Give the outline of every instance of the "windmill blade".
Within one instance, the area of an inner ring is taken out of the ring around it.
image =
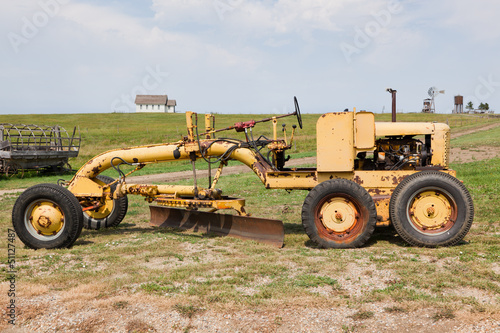
[[[437,89],[436,87],[430,87],[428,90],[428,94],[430,97],[434,97],[436,95]]]

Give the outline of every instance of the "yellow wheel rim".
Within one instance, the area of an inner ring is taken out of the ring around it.
[[[455,204],[441,191],[429,189],[421,192],[416,195],[410,203],[408,213],[413,224],[416,228],[422,231],[431,232],[442,231],[442,229],[449,229],[454,222],[453,218],[455,210],[454,208]]]
[[[94,219],[102,219],[107,217],[112,213],[114,206],[114,202],[112,198],[108,198],[110,199],[104,199],[98,209],[85,211],[85,214]],[[100,185],[102,186],[106,186],[106,183],[105,183],[100,180],[96,178],[94,181]]]
[[[35,232],[39,235],[47,236],[51,236],[55,235],[60,232],[64,225],[64,215],[58,205],[52,202],[46,201],[41,201],[35,203],[28,214],[28,219]]]
[[[113,199],[108,199],[110,200],[104,200],[104,203],[96,210],[91,210],[85,211],[86,214],[92,218],[97,219],[102,219],[110,215],[113,210],[114,204]]]
[[[332,231],[337,233],[341,233],[349,230],[356,224],[358,216],[357,210],[354,204],[349,200],[345,198],[340,197],[336,197],[329,200],[322,206],[320,212],[319,217],[321,222],[325,228]]]

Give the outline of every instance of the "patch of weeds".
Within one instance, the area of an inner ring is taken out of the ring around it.
[[[348,317],[356,320],[365,320],[374,317],[374,313],[371,311],[359,311],[354,314]]]
[[[264,299],[271,299],[273,295],[272,296],[272,292],[268,290],[263,290],[263,291],[256,295],[254,296]]]
[[[46,255],[42,258],[45,260],[45,264],[49,266],[52,266],[61,261],[61,256],[59,255]]]
[[[476,260],[478,256],[477,255],[476,253],[467,253],[469,252],[463,253],[461,250],[459,253],[459,260],[462,262],[468,262]]]
[[[355,332],[355,326],[342,325],[342,332],[347,333]]]
[[[321,256],[318,251],[314,251],[309,248],[305,247],[299,247],[297,250],[298,254],[305,257],[310,257]]]
[[[196,328],[194,327],[193,326],[189,324],[189,325],[184,328],[183,333],[187,333],[190,332],[191,329]]]
[[[165,285],[163,285],[155,283],[148,283],[140,285],[140,288],[145,291],[149,293],[158,293],[156,294],[172,293],[178,291],[179,288],[178,288],[171,284]]]
[[[202,313],[204,310],[201,308],[197,307],[193,305],[186,305],[176,304],[174,307],[175,310],[181,315],[188,318],[192,318],[194,316],[198,313]]]
[[[132,319],[134,320],[129,321],[126,326],[126,332],[129,333],[139,333],[154,332],[157,330],[154,327],[148,324],[141,320],[137,319]]]
[[[408,313],[408,310],[402,307],[398,306],[393,306],[391,307],[386,307],[385,306],[384,311],[391,313]]]
[[[113,307],[116,309],[123,309],[129,305],[128,301],[119,301],[114,303],[113,302]]]
[[[433,321],[436,322],[443,319],[454,319],[455,317],[454,311],[448,308],[447,308],[439,310],[436,314],[435,313],[432,317]]]
[[[486,308],[478,302],[476,298],[472,297],[468,297],[461,300],[463,304],[469,305],[472,306],[471,313],[477,312],[481,313],[486,312]]]
[[[316,287],[325,285],[329,285],[335,288],[336,289],[340,288],[340,285],[337,280],[333,279],[329,277],[312,275],[299,275],[294,279],[293,284],[295,286],[308,288],[309,287]]]

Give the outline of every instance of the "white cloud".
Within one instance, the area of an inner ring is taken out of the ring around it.
[[[163,24],[170,26],[180,23],[193,22],[199,25],[206,25],[230,28],[240,32],[244,31],[248,34],[269,33],[275,33],[282,34],[314,30],[321,30],[335,32],[340,31],[342,26],[350,22],[353,14],[367,15],[385,6],[388,1],[382,0],[285,0],[271,1],[227,0],[153,0],[153,8],[156,12],[155,18]]]
[[[448,0],[443,3],[441,12],[444,16],[443,25],[459,31],[464,35],[472,39],[479,41],[488,41],[497,42],[500,35],[500,22],[499,18],[500,8],[500,3],[496,0],[478,0],[474,1],[468,0]]]

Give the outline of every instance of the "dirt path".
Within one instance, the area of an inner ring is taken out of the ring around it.
[[[500,123],[496,123],[488,125],[487,125],[466,130],[451,134],[451,138],[454,139],[464,135],[471,134],[480,131],[484,131],[488,130],[493,129],[500,126]]]

